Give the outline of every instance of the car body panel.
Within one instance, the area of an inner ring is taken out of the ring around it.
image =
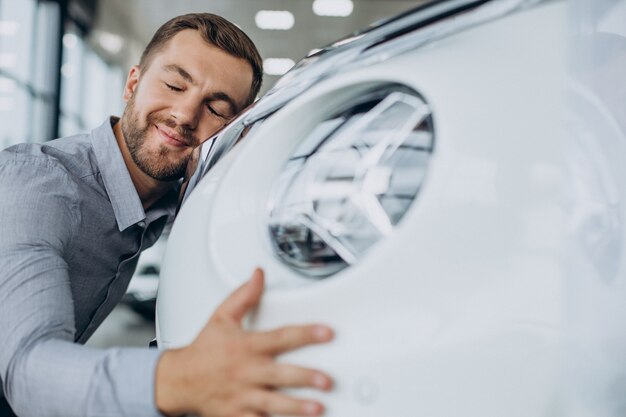
[[[174,347],[190,343],[219,303],[258,266],[265,268],[268,288],[261,304],[246,326],[261,330],[294,323],[321,322],[333,326],[337,336],[332,345],[309,347],[280,357],[282,361],[327,369],[338,381],[331,394],[302,390],[297,394],[323,400],[329,417],[390,415],[397,416],[552,416],[556,406],[563,260],[562,162],[559,121],[549,115],[558,114],[565,68],[565,2],[550,2],[440,38],[418,49],[366,66],[336,73],[287,104],[224,157],[201,180],[182,208],[171,234],[162,272],[158,305],[158,336],[161,347]],[[359,262],[328,278],[315,281],[291,270],[273,252],[267,225],[273,183],[293,150],[308,131],[331,112],[378,84],[402,83],[422,95],[432,109],[435,132],[435,151],[421,192],[392,235],[375,245]]]

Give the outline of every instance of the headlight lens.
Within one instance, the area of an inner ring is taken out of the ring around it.
[[[277,180],[271,198],[269,221],[271,241],[279,258],[293,269],[308,277],[321,278],[331,275],[356,262],[376,243],[391,233],[417,196],[424,179],[434,144],[433,120],[429,106],[419,94],[400,86],[387,86],[362,96],[320,123],[302,141],[285,165]]]

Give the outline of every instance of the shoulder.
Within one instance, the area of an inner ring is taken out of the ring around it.
[[[71,237],[79,217],[76,210],[79,187],[77,182],[61,161],[42,152],[41,145],[29,144],[22,144],[0,151],[0,224],[3,237],[0,241],[0,248],[15,247],[25,244],[30,247],[36,243],[40,243],[62,249]]]
[[[35,201],[41,202],[43,200],[67,207],[74,205],[75,194],[77,189],[77,181],[72,171],[72,167],[65,159],[58,156],[56,152],[49,152],[49,144],[19,144],[6,149],[0,152],[0,193],[3,197],[4,204],[27,203]]]
[[[11,171],[20,170],[27,168],[33,171],[44,170],[55,172],[59,175],[66,175],[80,178],[88,176],[98,172],[97,162],[93,152],[91,137],[88,133],[53,140],[48,142],[38,144],[32,143],[25,143],[9,147],[0,153],[0,169]]]
[[[55,166],[60,169],[64,169],[68,172],[80,177],[88,174],[97,169],[97,164],[93,153],[93,149],[91,143],[91,137],[88,133],[79,135],[70,136],[42,143],[23,143],[6,149],[0,153],[0,166],[6,163],[42,165]]]

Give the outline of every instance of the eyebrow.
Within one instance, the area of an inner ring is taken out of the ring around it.
[[[228,94],[224,92],[217,92],[212,94],[208,97],[209,101],[224,101],[228,104],[230,109],[233,116],[237,115],[239,111],[238,107],[234,100]],[[163,69],[170,72],[175,72],[179,74],[184,80],[194,85],[196,84],[192,76],[184,69],[178,65],[174,64],[164,65]]]
[[[171,72],[176,72],[183,78],[188,82],[192,84],[196,84],[192,77],[186,70],[179,66],[175,64],[171,64],[163,67],[164,70]]]

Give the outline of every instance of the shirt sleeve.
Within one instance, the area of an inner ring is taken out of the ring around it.
[[[157,350],[123,348],[106,350],[94,349],[73,343],[75,334],[74,313],[67,263],[67,250],[76,222],[75,184],[65,170],[48,159],[31,157],[27,159],[9,158],[5,152],[0,157],[0,372],[4,394],[12,408],[20,417],[37,416],[78,416],[160,416],[155,406],[154,395],[155,368],[160,354]]]

